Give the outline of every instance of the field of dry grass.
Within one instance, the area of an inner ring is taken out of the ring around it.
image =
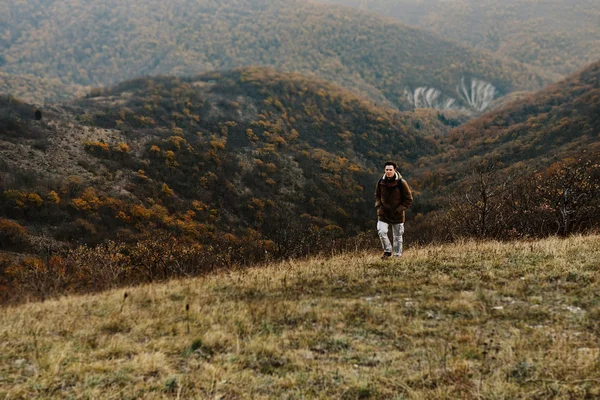
[[[208,277],[29,304],[0,310],[0,398],[117,398],[121,399],[196,398],[225,399],[250,398],[432,399],[597,398],[600,394],[600,235],[505,244],[468,242],[460,244],[408,250],[401,260],[382,261],[374,254],[349,255],[303,262],[289,262],[243,271],[227,271]]]

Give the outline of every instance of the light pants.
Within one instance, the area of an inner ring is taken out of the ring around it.
[[[393,241],[393,254],[397,256],[401,255],[402,253],[404,225],[403,223],[395,224],[389,224],[378,220],[377,227],[378,233],[383,246],[384,252],[392,252],[392,245],[390,242],[388,235],[389,226],[392,225]]]

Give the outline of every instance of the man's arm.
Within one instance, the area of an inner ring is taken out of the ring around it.
[[[379,186],[380,181],[378,181],[377,184],[375,194],[375,207],[377,208],[381,206],[382,205],[381,200],[381,195],[380,184]]]
[[[413,201],[413,197],[410,188],[407,183],[403,178],[401,182],[402,196],[402,202],[398,207],[398,211],[403,211],[407,209],[412,205]]]

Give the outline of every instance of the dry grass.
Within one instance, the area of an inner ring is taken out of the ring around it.
[[[401,260],[383,262],[371,254],[281,264],[244,271],[231,271],[208,277],[129,289],[126,300],[122,290],[91,296],[72,297],[0,310],[0,398],[265,398],[418,399],[597,398],[600,394],[600,308],[599,285],[600,235],[507,244],[470,242],[461,244],[409,250]],[[186,303],[190,305],[188,334]]]

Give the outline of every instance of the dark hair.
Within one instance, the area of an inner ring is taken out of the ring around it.
[[[388,166],[389,165],[393,166],[395,171],[397,168],[397,167],[396,163],[392,162],[393,161],[389,161],[385,163],[384,168]]]

